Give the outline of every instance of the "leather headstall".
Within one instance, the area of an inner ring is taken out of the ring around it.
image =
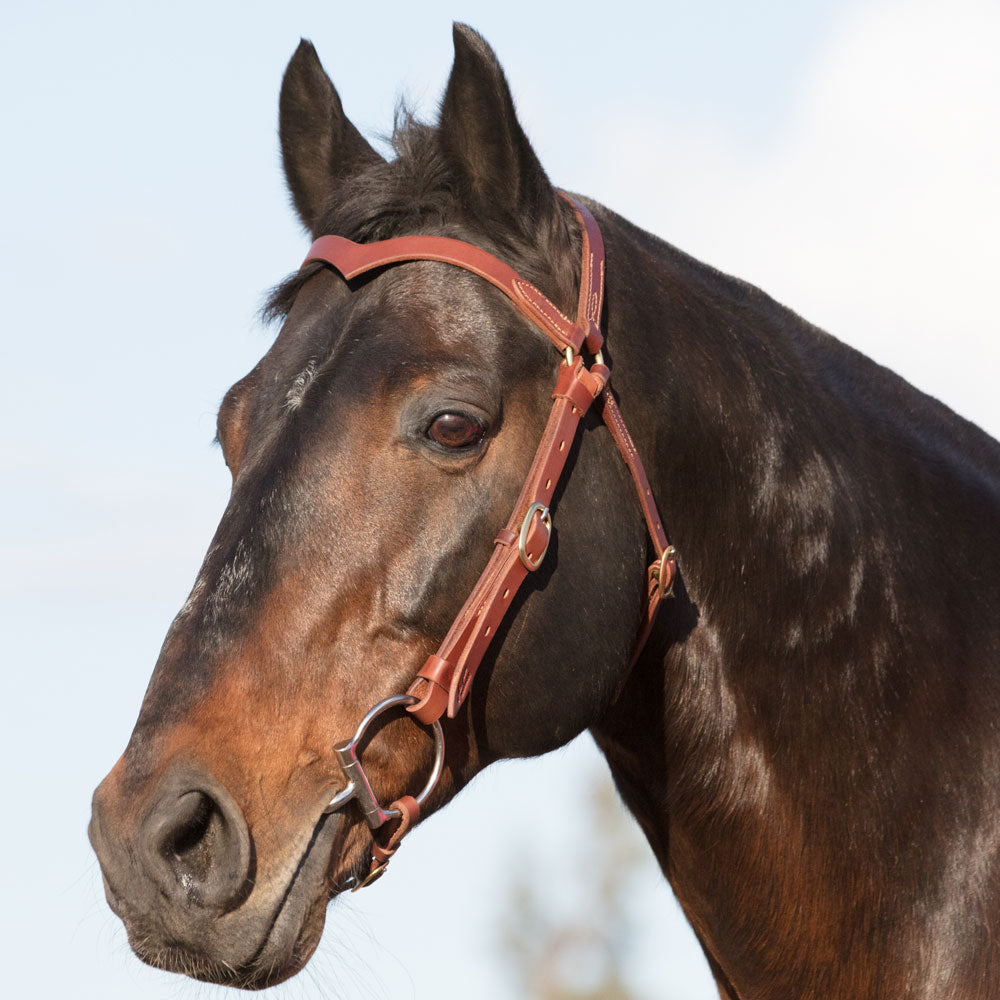
[[[631,474],[656,555],[647,572],[647,603],[630,665],[634,664],[650,634],[661,599],[672,594],[677,552],[668,542],[643,465],[608,385],[610,373],[601,353],[603,338],[600,327],[604,288],[604,245],[598,224],[588,209],[573,197],[560,192],[575,210],[582,234],[582,268],[576,321],[571,321],[540,291],[500,260],[480,248],[459,240],[433,236],[406,236],[363,245],[335,235],[320,236],[313,244],[303,265],[318,261],[331,265],[347,280],[391,264],[419,260],[439,261],[473,272],[500,289],[526,318],[536,325],[566,357],[557,375],[549,418],[509,522],[496,534],[493,554],[436,653],[428,657],[405,694],[385,701],[403,704],[418,721],[434,728],[438,749],[434,780],[440,772],[443,749],[439,720],[445,714],[454,719],[468,694],[477,670],[522,582],[542,564],[553,530],[550,506],[581,419],[598,399],[604,421]],[[352,798],[357,797],[374,832],[372,868],[363,886],[381,874],[404,833],[419,820],[418,800],[404,795],[382,811],[352,750],[364,727],[386,704],[380,702],[365,718],[357,738],[336,748],[349,785],[332,800],[327,812],[342,808]],[[430,781],[418,799],[422,801],[432,788]],[[588,367],[585,353],[594,359]]]

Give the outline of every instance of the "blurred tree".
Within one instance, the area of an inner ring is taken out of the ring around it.
[[[587,836],[571,845],[574,855],[569,860],[575,870],[581,899],[574,899],[571,914],[555,913],[543,901],[548,895],[535,891],[539,880],[532,875],[530,851],[520,852],[500,914],[500,941],[506,968],[515,980],[516,996],[538,1000],[638,1000],[638,995],[629,983],[628,969],[638,931],[630,899],[639,869],[649,872],[650,852],[635,824],[622,805],[606,771],[595,772],[590,779],[579,816],[573,819],[573,825],[587,830]]]

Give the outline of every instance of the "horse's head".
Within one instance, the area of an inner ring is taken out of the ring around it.
[[[476,275],[442,263],[420,261],[379,269],[349,282],[328,267],[309,265],[277,289],[270,308],[285,324],[260,363],[225,394],[217,434],[233,478],[232,495],[188,601],[166,637],[128,747],[95,795],[91,837],[100,858],[109,902],[125,923],[135,952],[152,964],[216,981],[259,988],[301,968],[320,938],[328,898],[365,875],[372,838],[357,809],[324,810],[345,781],[331,749],[352,734],[373,702],[403,691],[441,640],[493,549],[493,538],[510,515],[548,415],[559,354],[505,297]],[[572,210],[556,196],[523,133],[500,67],[479,35],[458,27],[455,60],[437,128],[406,122],[397,130],[396,157],[387,163],[351,125],[311,46],[303,42],[287,69],[281,95],[280,131],[284,164],[296,209],[313,236],[332,232],[362,242],[415,233],[457,237],[503,258],[568,312],[578,294],[580,237]],[[446,726],[446,769],[427,807],[438,808],[482,767],[497,758],[537,754],[566,742],[597,719],[623,679],[642,598],[645,538],[631,488],[606,433],[579,439],[554,507],[558,528],[545,563],[522,588],[463,708]],[[366,771],[382,802],[420,788],[433,763],[433,740],[407,717],[387,717],[364,751]]]

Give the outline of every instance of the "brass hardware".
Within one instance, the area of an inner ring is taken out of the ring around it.
[[[356,892],[378,880],[384,873],[388,866],[388,862],[384,862],[375,867],[366,877],[351,889],[352,893]]]
[[[653,578],[657,581],[661,597],[674,597],[673,585],[675,579],[671,576],[669,590],[664,590],[663,583],[665,577],[666,565],[668,561],[672,559],[676,561],[677,551],[674,546],[668,545],[661,556],[657,564],[652,567],[651,574]]]
[[[521,562],[529,571],[536,571],[541,564],[547,552],[551,538],[552,528],[551,514],[548,507],[540,503],[536,502],[529,507],[522,523],[519,536],[518,549]],[[540,514],[540,519],[547,529],[547,535],[545,544],[537,558],[532,558],[526,550],[528,533],[536,513]]]
[[[573,365],[576,355],[572,346],[567,346],[564,350],[564,356],[566,365],[571,367]],[[604,366],[604,360],[602,351],[600,349],[593,355],[594,363]]]

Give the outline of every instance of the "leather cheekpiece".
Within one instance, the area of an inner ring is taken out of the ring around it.
[[[446,714],[453,719],[467,698],[477,670],[521,584],[541,564],[554,529],[550,506],[582,417],[599,398],[602,417],[631,474],[656,556],[647,573],[647,603],[629,668],[636,661],[649,637],[662,596],[670,594],[676,571],[676,553],[669,544],[644,468],[608,384],[610,371],[598,354],[605,342],[600,327],[604,293],[605,252],[599,226],[590,211],[571,196],[559,192],[573,207],[580,225],[582,260],[576,321],[571,321],[540,291],[500,260],[474,245],[441,236],[406,236],[363,245],[335,235],[322,236],[314,242],[304,263],[322,261],[334,267],[347,281],[375,269],[406,261],[427,260],[451,264],[477,274],[503,291],[520,313],[537,326],[560,351],[570,351],[570,359],[559,367],[550,414],[527,476],[507,525],[496,534],[493,554],[436,653],[428,657],[407,691],[418,700],[407,708],[421,723],[432,724]],[[376,832],[369,883],[381,873],[403,836],[419,819],[419,807],[413,797],[405,796],[393,803],[400,816]],[[598,359],[588,368],[580,353],[584,350]]]

